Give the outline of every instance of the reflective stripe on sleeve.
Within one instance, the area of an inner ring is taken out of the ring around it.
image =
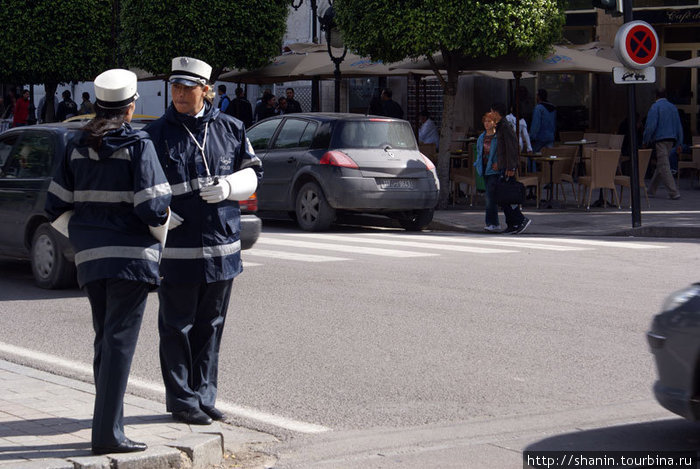
[[[96,161],[100,159],[99,154],[92,148],[88,146],[88,156],[83,155],[76,149],[73,150],[70,157],[71,161],[88,158]],[[123,148],[118,150],[108,157],[111,159],[118,159],[122,160],[131,161],[131,156],[129,152],[126,148]]]
[[[157,249],[129,246],[107,246],[103,247],[88,249],[75,253],[75,264],[78,265],[85,262],[113,258],[138,259],[155,262],[159,261],[159,252]]]
[[[53,179],[49,186],[48,191],[64,202],[73,203],[74,199],[74,193],[66,189],[57,183]]]
[[[209,246],[190,248],[179,248],[165,247],[163,253],[163,259],[201,259],[217,257],[222,257],[234,254],[241,250],[240,241],[236,241],[236,242],[229,244],[214,246]]]
[[[241,164],[241,169],[244,169],[248,167],[261,166],[261,160],[256,156],[250,159],[244,160],[243,160]]]
[[[116,203],[124,202],[129,203],[134,203],[134,193],[131,191],[108,191],[87,190],[83,191],[75,191],[74,196],[76,202]]]
[[[134,205],[136,206],[142,203],[171,193],[171,189],[169,184],[166,182],[142,190],[134,194]]]

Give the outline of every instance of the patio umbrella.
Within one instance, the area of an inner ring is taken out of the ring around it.
[[[612,45],[601,42],[592,42],[587,44],[571,46],[570,47],[582,52],[594,55],[614,61],[619,61]],[[678,61],[659,55],[653,65],[660,67],[667,67],[678,62]]]
[[[679,61],[673,64],[668,66],[668,67],[679,68],[699,68],[700,66],[700,57],[695,57],[697,58],[692,58],[687,60],[681,61]]]
[[[465,71],[476,71],[480,70],[495,71],[526,72],[546,72],[555,73],[588,72],[611,73],[614,66],[621,66],[619,62],[585,53],[562,46],[553,46],[553,52],[541,57],[533,59],[511,55],[495,57],[462,58],[458,64],[459,69]],[[428,59],[416,61],[408,60],[392,66],[394,68],[430,69],[431,65]],[[439,69],[446,68],[442,56],[438,53],[433,58]]]

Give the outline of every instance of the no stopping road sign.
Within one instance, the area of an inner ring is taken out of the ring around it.
[[[652,26],[645,22],[641,21],[632,21],[621,26],[616,34],[614,47],[618,58],[625,66],[635,69],[642,69],[653,65],[658,55],[659,49],[659,41],[657,33]]]

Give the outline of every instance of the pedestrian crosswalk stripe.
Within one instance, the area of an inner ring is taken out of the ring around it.
[[[554,241],[563,243],[584,245],[606,247],[610,247],[626,249],[637,249],[641,250],[650,249],[664,249],[670,247],[668,246],[629,242],[623,239],[619,241],[611,241],[588,239],[580,239],[558,238]],[[552,241],[552,238],[531,238],[527,238],[534,241],[542,241],[540,240]]]
[[[396,235],[390,240],[378,239],[373,237],[372,239],[354,236],[325,234],[301,233],[291,233],[284,236],[304,237],[306,239],[312,238],[321,240],[354,242],[355,243],[363,243],[389,245],[399,248],[404,247],[439,250],[446,250],[454,252],[463,252],[485,254],[491,254],[517,252],[512,250],[464,246],[452,244],[439,245],[408,241],[402,241],[397,239]]]
[[[302,241],[290,239],[282,239],[265,235],[258,239],[257,244],[267,244],[279,246],[287,246],[314,249],[353,253],[354,254],[364,254],[380,256],[401,258],[420,257],[437,256],[438,254],[423,252],[415,252],[389,249],[365,247],[342,244],[332,244],[316,242]]]
[[[270,250],[258,249],[244,251],[244,255],[248,255],[273,258],[277,259],[307,262],[320,262],[343,261],[351,260],[346,258],[301,253]]]
[[[243,264],[243,266],[244,268],[261,266],[262,264],[251,262],[245,261],[244,259]],[[250,252],[249,250],[246,250],[246,254]]]

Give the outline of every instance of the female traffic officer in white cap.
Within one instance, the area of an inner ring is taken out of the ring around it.
[[[92,451],[97,454],[143,451],[147,445],[129,439],[124,435],[123,418],[123,399],[148,293],[159,285],[160,242],[151,234],[150,226],[163,225],[167,220],[171,191],[158,160],[152,143],[145,132],[134,131],[130,125],[138,95],[136,74],[126,70],[114,69],[100,74],[94,81],[96,100],[96,117],[70,139],[62,164],[56,170],[47,195],[46,210],[55,221],[53,225],[63,232],[67,221],[67,233],[74,249],[79,285],[87,293],[91,306],[95,333],[93,366],[96,391],[92,431]]]
[[[167,178],[173,190],[172,217],[182,224],[176,227],[172,223],[161,265],[163,280],[159,293],[160,304],[159,319],[161,369],[166,389],[166,407],[176,421],[204,425],[225,417],[215,406],[219,349],[234,278],[242,271],[240,252],[240,213],[238,201],[247,199],[256,189],[263,168],[246,137],[243,123],[234,117],[221,113],[211,102],[213,95],[209,82],[212,68],[203,61],[186,57],[173,58],[170,80],[173,101],[164,115],[145,129],[150,134]]]

